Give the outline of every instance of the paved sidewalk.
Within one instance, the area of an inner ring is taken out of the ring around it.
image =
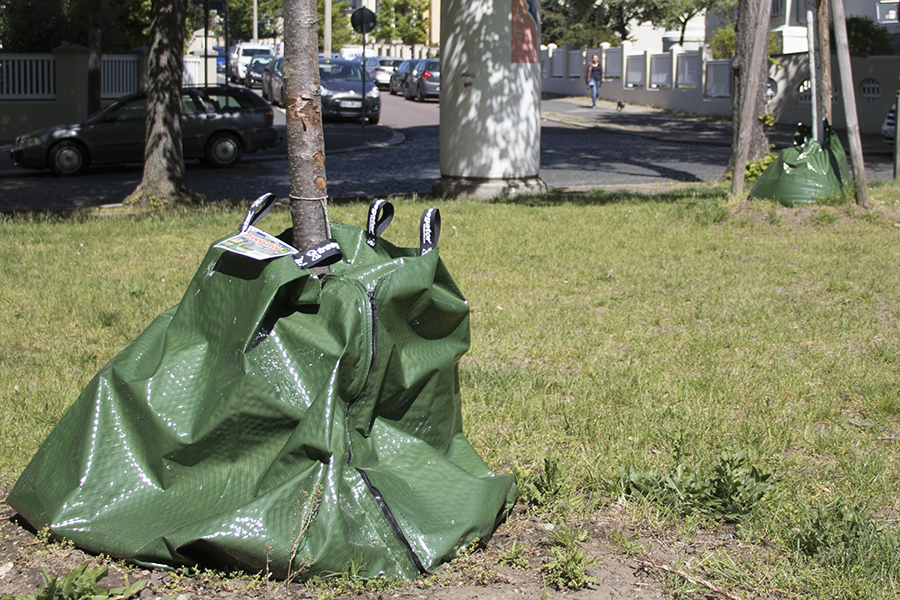
[[[627,105],[620,112],[614,102],[600,100],[596,109],[591,108],[589,97],[557,97],[545,96],[542,102],[542,117],[549,120],[585,127],[595,127],[672,142],[716,145],[730,148],[732,143],[733,127],[730,119],[709,116],[680,113],[645,106]],[[777,124],[770,129],[769,136],[775,152],[791,146],[796,126]],[[869,134],[860,136],[864,155],[893,154],[893,147],[883,142],[880,135]],[[845,131],[838,131],[845,150],[849,154],[849,145]]]

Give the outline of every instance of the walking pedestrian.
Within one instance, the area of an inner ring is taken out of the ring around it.
[[[586,84],[590,90],[592,101],[592,108],[596,108],[597,100],[602,81],[602,67],[600,63],[598,54],[594,54],[587,68],[586,77]]]

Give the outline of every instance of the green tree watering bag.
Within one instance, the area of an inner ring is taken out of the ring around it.
[[[366,574],[410,579],[436,568],[475,538],[487,538],[515,498],[513,476],[492,474],[463,435],[457,362],[469,347],[469,307],[438,256],[439,212],[431,208],[423,214],[420,249],[397,248],[379,237],[394,215],[391,204],[378,200],[371,206],[367,230],[332,222],[332,241],[306,252],[259,261],[212,244],[179,305],[161,314],[94,377],[46,440],[19,479],[7,500],[27,521],[86,550],[156,566],[200,565],[269,571],[280,577],[343,571],[352,560]],[[271,208],[275,196],[265,195],[253,204],[238,233],[259,232],[253,226]],[[280,242],[261,233],[254,241],[263,249]],[[310,268],[331,262],[330,273],[319,279]],[[219,243],[232,248],[233,235]]]
[[[778,157],[762,174],[751,189],[749,198],[773,199],[788,207],[794,207],[815,204],[818,199],[841,193],[843,186],[853,185],[846,156],[838,138],[826,121],[824,131],[824,140],[822,144],[806,135],[802,131],[795,135],[795,147],[783,149]]]

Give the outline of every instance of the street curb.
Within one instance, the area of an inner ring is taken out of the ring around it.
[[[326,159],[328,155],[342,154],[363,151],[373,149],[380,149],[399,145],[405,142],[406,138],[404,134],[398,132],[387,126],[380,126],[391,131],[391,138],[384,142],[355,146],[335,150],[326,153]],[[258,163],[265,162],[286,161],[288,156],[244,156],[241,160],[242,163]],[[0,172],[0,179],[14,178],[19,177],[26,173],[33,173],[42,171],[43,170],[22,169],[16,171]]]

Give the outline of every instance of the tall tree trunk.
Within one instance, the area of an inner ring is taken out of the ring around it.
[[[727,171],[733,172],[740,142],[748,144],[747,160],[751,161],[761,159],[770,150],[766,126],[760,119],[754,118],[747,131],[742,131],[739,123],[743,96],[745,92],[746,82],[750,79],[749,69],[754,45],[753,41],[756,24],[760,22],[757,0],[738,0],[738,8],[736,50],[733,65],[733,82],[732,105],[734,126],[733,131],[732,152]],[[759,83],[754,89],[746,90],[754,97],[753,112],[757,117],[766,113],[766,90],[768,79],[768,60],[762,60],[755,80]],[[767,42],[761,51],[768,57]]]
[[[183,159],[181,117],[181,91],[183,72],[183,49],[187,0],[153,0],[151,12],[151,42],[149,58],[145,160],[142,181],[125,202],[140,209],[159,208],[176,204],[198,203],[199,196],[192,193],[185,183],[185,171]]]
[[[286,125],[290,179],[290,199],[293,229],[293,245],[302,252],[330,238],[327,209],[327,182],[325,172],[324,138],[321,113],[318,61],[318,20],[316,0],[284,0],[284,26],[285,60],[284,64]]]
[[[102,0],[92,0],[89,4],[89,27],[88,36],[89,40],[88,73],[88,114],[93,114],[100,110],[102,94],[102,18],[103,4]]]

